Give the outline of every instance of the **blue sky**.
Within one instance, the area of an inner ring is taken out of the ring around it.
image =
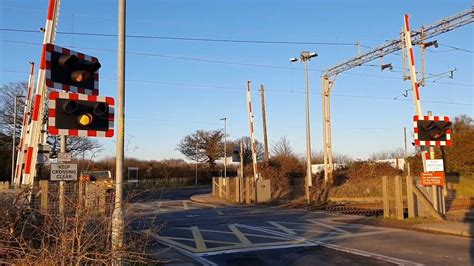
[[[302,63],[291,64],[288,59],[299,55],[302,50],[315,51],[320,55],[310,63],[310,97],[312,150],[320,150],[322,145],[321,90],[320,71],[357,55],[357,41],[366,46],[374,47],[399,36],[405,12],[411,14],[411,27],[415,29],[471,8],[471,1],[340,1],[174,1],[129,0],[127,7],[127,34],[132,35],[219,39],[333,43],[329,45],[303,44],[268,44],[171,40],[144,38],[128,38],[126,66],[126,133],[138,148],[127,156],[148,159],[182,158],[175,145],[186,135],[198,129],[212,130],[224,127],[221,117],[227,117],[229,140],[249,134],[248,118],[246,106],[246,81],[252,80],[257,140],[262,140],[259,86],[263,83],[267,91],[265,95],[269,141],[273,143],[282,136],[287,136],[296,152],[303,155],[305,148],[304,73]],[[411,87],[409,81],[403,82],[401,52],[384,57],[384,62],[394,64],[393,71],[380,71],[380,60],[376,60],[340,75],[336,80],[332,105],[334,151],[358,158],[365,158],[375,152],[403,147],[403,126],[411,130],[414,111],[411,93],[405,98],[393,99]],[[472,24],[436,37],[441,46],[437,49],[431,48],[426,52],[426,72],[435,75],[456,69],[453,80],[444,75],[429,80],[421,92],[423,111],[431,110],[436,115],[455,116],[461,114],[473,115],[473,28]],[[100,72],[100,95],[116,97],[117,92],[116,37],[71,35],[67,32],[117,34],[117,1],[80,1],[62,0],[59,23],[56,44],[98,57],[102,65]],[[0,30],[0,86],[10,82],[27,81],[28,61],[39,61],[42,34]],[[0,0],[0,28],[36,30],[44,26],[48,0]],[[114,139],[100,139],[105,148],[100,156],[113,156],[115,148]],[[419,71],[421,55],[418,46],[414,52]],[[460,51],[451,47],[468,50]]]

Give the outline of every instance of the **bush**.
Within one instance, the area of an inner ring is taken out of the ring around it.
[[[87,210],[83,205],[78,205],[72,198],[66,197],[65,210],[62,215],[52,208],[48,210],[37,209],[31,204],[35,196],[28,190],[23,190],[18,193],[0,193],[0,263],[31,265],[78,265],[87,264],[91,265],[102,264],[111,265],[119,256],[125,262],[149,263],[158,261],[148,258],[146,251],[149,246],[149,238],[130,230],[130,219],[126,218],[125,245],[121,250],[111,251],[111,211],[99,216],[96,211]],[[53,201],[58,201],[56,197]]]

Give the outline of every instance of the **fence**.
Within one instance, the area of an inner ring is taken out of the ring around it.
[[[213,177],[212,186],[212,193],[214,197],[227,200],[232,202],[239,203],[244,203],[249,204],[253,201],[255,201],[255,197],[257,197],[257,202],[266,202],[271,200],[271,191],[270,180],[266,180],[262,178],[259,178],[257,184],[255,185],[252,178],[228,177]]]
[[[149,188],[158,187],[180,187],[191,186],[195,185],[196,181],[195,178],[158,178],[156,179],[139,179],[135,181],[131,182],[125,182],[125,186],[129,188],[145,189]]]

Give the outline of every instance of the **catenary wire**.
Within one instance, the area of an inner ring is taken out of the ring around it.
[[[196,61],[201,62],[213,63],[244,66],[257,67],[276,69],[301,70],[303,72],[303,68],[281,66],[271,65],[266,64],[246,63],[237,62],[211,59],[190,57],[176,56],[148,53],[128,51],[127,54],[137,55],[142,56],[159,57],[180,60]],[[399,80],[401,78],[390,76],[386,76],[370,74],[366,74],[353,72],[344,72],[340,75],[350,75],[370,77],[378,78],[387,79]],[[107,49],[84,47],[73,47],[75,48],[94,51],[113,52],[118,52],[112,49]],[[449,85],[460,86],[473,87],[473,84],[467,84],[447,82],[443,82],[427,81],[428,82]],[[7,40],[3,39],[2,42],[20,43],[25,44],[38,45],[42,45],[42,43],[36,42],[32,42],[13,40]],[[323,69],[311,69],[310,67],[309,71],[322,73]]]

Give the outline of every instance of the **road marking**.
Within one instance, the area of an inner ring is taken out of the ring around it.
[[[294,231],[304,232],[313,233],[324,233],[339,234],[337,235],[341,234],[337,232],[323,231],[325,230],[308,229],[303,229],[287,228],[290,230],[296,233],[293,235],[297,235],[298,234]],[[268,229],[273,230],[271,229],[275,229],[275,227],[263,226],[259,226],[259,228]]]
[[[289,243],[285,244],[268,246],[256,246],[241,248],[232,249],[203,253],[195,254],[195,255],[200,257],[217,255],[226,254],[238,253],[242,252],[255,251],[266,250],[281,249],[299,247],[316,246],[319,244],[309,243],[302,243],[300,244]]]
[[[385,261],[391,262],[400,265],[417,265],[415,266],[424,265],[418,263],[406,260],[396,258],[387,256],[365,251],[353,249],[331,244],[327,244],[320,241],[312,240],[304,238],[305,237],[294,236],[287,234],[282,233],[275,231],[264,229],[260,231],[267,233],[272,233],[272,232],[276,235],[281,236],[285,236],[289,239],[299,240],[303,240],[307,243],[312,243],[323,246],[329,248],[345,252],[359,255],[367,257],[370,257]],[[258,227],[249,226],[241,224],[236,225],[246,228],[253,228],[254,230],[258,230]],[[326,240],[339,238],[337,237],[331,238],[327,236]],[[347,233],[345,237],[348,237]],[[363,234],[357,234],[362,235]]]
[[[310,219],[307,219],[308,222],[319,225],[333,230],[336,231],[347,234],[352,234],[352,233],[346,230],[333,226]]]
[[[236,226],[232,224],[227,226],[229,227],[229,228],[239,240],[244,246],[250,246],[252,244],[244,234],[238,230]]]
[[[225,215],[220,211],[216,211],[216,213],[218,213],[220,215]]]
[[[286,233],[292,235],[296,235],[297,233],[286,227],[285,227],[282,225],[276,222],[272,221],[270,221],[266,222],[272,225]]]
[[[185,210],[189,210],[189,207],[186,201],[182,201],[183,207]]]
[[[265,238],[278,239],[276,240],[287,239],[285,238],[277,237],[273,235],[262,235],[247,233],[243,234],[246,236],[258,237]],[[223,234],[227,234],[236,236],[234,232],[224,231],[213,230],[205,229],[200,229],[199,228],[200,232],[205,232]],[[187,230],[191,230],[191,228],[185,227],[176,227],[172,229]],[[239,243],[236,244],[240,244],[240,241]],[[273,228],[272,228],[270,229],[275,229]],[[205,240],[206,242],[208,241],[206,240]]]
[[[205,243],[213,243],[217,244],[232,245],[240,244],[240,242],[229,242],[225,241],[209,240],[204,240]],[[160,236],[167,239],[175,240],[188,241],[195,242],[195,239],[193,238],[184,238],[180,237],[164,236]]]
[[[336,250],[344,252],[358,255],[366,257],[376,258],[376,259],[393,263],[398,265],[402,265],[407,266],[407,265],[418,266],[425,265],[423,264],[422,264],[406,260],[396,258],[375,253],[350,248],[337,245],[324,243],[317,241],[310,241],[316,243],[317,243],[322,246]]]
[[[205,251],[207,248],[201,233],[199,230],[200,229],[196,226],[192,226],[191,229],[196,245],[196,251],[199,252]]]

